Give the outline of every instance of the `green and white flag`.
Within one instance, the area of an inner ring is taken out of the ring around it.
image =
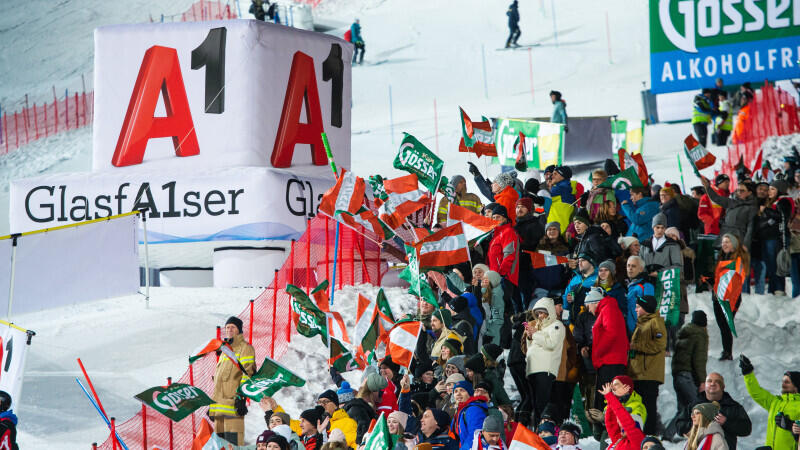
[[[442,176],[440,181],[439,192],[447,198],[448,202],[452,203],[456,202],[456,194],[455,187],[451,185],[447,177],[446,176]]]
[[[380,312],[386,319],[391,320],[392,324],[386,327],[387,333],[396,320],[393,314],[387,298],[382,288],[378,292],[376,298],[377,306]]]
[[[382,412],[367,440],[364,450],[390,450],[394,447],[386,419],[386,418]]]
[[[417,175],[419,182],[434,194],[440,181],[444,162],[436,155],[428,149],[413,136],[405,132],[405,136],[401,143],[398,153],[393,163],[393,167]]]
[[[296,326],[299,333],[306,337],[312,337],[318,334],[326,347],[328,335],[326,314],[313,303],[302,289],[290,284],[286,286],[286,292],[292,296],[291,305],[292,309],[297,316],[297,321]]]
[[[666,326],[679,326],[680,302],[681,297],[680,288],[680,268],[672,268],[659,271],[657,275],[657,282],[655,288],[655,296],[658,306],[658,312],[664,318]]]
[[[175,422],[178,422],[200,408],[214,403],[200,388],[186,384],[174,383],[167,387],[157,386],[146,390],[136,395],[135,398]]]
[[[263,398],[272,396],[283,387],[292,386],[302,387],[305,383],[305,380],[269,357],[265,357],[264,361],[258,371],[238,387],[239,393],[255,401],[259,401]]]
[[[633,167],[629,167],[614,176],[609,178],[598,187],[609,188],[617,190],[629,190],[634,187],[642,187],[643,185],[637,173]]]
[[[364,369],[359,364],[351,351],[338,339],[331,337],[330,342],[329,365],[341,372]]]
[[[416,248],[412,246],[406,245],[405,247],[409,262],[408,266],[399,274],[400,278],[406,281],[410,284],[409,293],[416,296],[438,308],[439,306],[435,294],[427,281],[425,275],[420,273],[417,252]]]
[[[375,199],[385,200],[389,197],[384,187],[383,178],[381,175],[373,175],[368,178],[369,187],[371,187],[373,195]]]

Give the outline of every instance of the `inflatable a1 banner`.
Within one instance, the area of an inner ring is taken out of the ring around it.
[[[22,387],[26,356],[29,345],[27,332],[17,327],[10,326],[5,322],[0,323],[0,349],[2,352],[2,359],[0,367],[0,390],[4,391],[10,394],[12,398],[12,407],[18,406]]]

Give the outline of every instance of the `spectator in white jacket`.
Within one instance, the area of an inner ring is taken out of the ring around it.
[[[525,322],[526,346],[526,377],[533,393],[534,415],[532,423],[536,424],[540,422],[542,413],[549,401],[553,383],[560,367],[565,333],[565,327],[556,315],[553,298],[544,297],[537,301],[533,309],[536,319],[534,323]]]

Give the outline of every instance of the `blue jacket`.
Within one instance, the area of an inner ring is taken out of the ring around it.
[[[580,307],[584,304],[583,300],[588,289],[593,286],[597,278],[597,271],[585,278],[578,272],[572,277],[564,291],[562,298],[562,305],[564,310],[570,312],[569,319],[564,323],[568,324],[574,321],[580,311]],[[567,294],[572,292],[574,297],[572,306],[572,308],[567,300]]]
[[[477,342],[477,336],[479,335],[479,331],[484,320],[484,315],[482,314],[478,300],[473,293],[465,292],[461,295],[467,299],[469,308],[470,314],[475,320],[475,323],[473,332],[473,336],[475,336]]]
[[[459,446],[460,450],[471,450],[475,431],[483,429],[483,423],[488,413],[488,405],[483,397],[471,397],[463,407],[459,407],[455,416],[450,430],[459,438],[460,444]]]
[[[353,43],[359,42],[363,41],[360,31],[361,29],[360,24],[356,23],[352,23],[350,31],[351,31],[351,39]]]
[[[560,196],[562,203],[569,204],[574,203],[576,199],[574,194],[572,192],[572,186],[569,179],[564,180],[560,181],[551,188],[550,193],[552,197]]]
[[[632,334],[637,325],[636,302],[639,297],[646,295],[655,295],[653,284],[646,280],[644,277],[641,276],[629,281],[627,292],[627,311],[623,311],[623,315],[624,315],[629,336]]]
[[[628,202],[621,205],[623,214],[627,217],[630,222],[630,226],[628,230],[627,236],[633,236],[634,234],[641,240],[650,239],[653,233],[652,226],[652,217],[659,213],[659,203],[650,197],[645,197],[637,202]]]

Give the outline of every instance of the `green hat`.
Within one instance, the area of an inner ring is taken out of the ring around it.
[[[719,403],[715,401],[708,403],[702,403],[694,406],[693,410],[697,410],[708,422],[713,422],[720,409]]]
[[[452,316],[450,311],[446,309],[439,309],[433,312],[433,316],[440,320],[444,324],[446,328],[451,328],[452,324]]]

